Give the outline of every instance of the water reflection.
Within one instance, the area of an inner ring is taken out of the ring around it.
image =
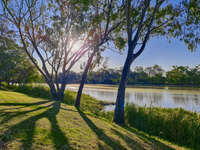
[[[180,90],[164,88],[160,89],[142,88],[130,88],[126,91],[125,100],[128,103],[133,103],[141,106],[152,107],[176,108],[180,107],[187,110],[200,113],[200,91],[196,90]],[[84,88],[84,93],[101,100],[115,102],[117,95],[117,90],[112,88],[113,87],[107,88],[105,89],[93,86],[94,87],[90,87]],[[77,91],[78,87],[76,86],[67,87],[72,90]],[[108,110],[113,110],[115,106],[111,106],[106,108]]]

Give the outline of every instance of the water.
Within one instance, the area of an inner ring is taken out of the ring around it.
[[[136,104],[140,106],[151,107],[155,107],[174,108],[178,108],[180,107],[186,110],[192,111],[195,112],[200,113],[200,90],[196,89],[183,89],[177,88],[169,89],[168,87],[162,88],[157,88],[145,87],[146,88],[137,87],[135,88],[127,88],[126,92],[125,101],[127,103],[132,103]],[[117,94],[117,88],[115,87],[104,86],[94,85],[88,85],[84,88],[83,92],[97,99],[105,101],[114,102],[115,102]],[[77,91],[78,87],[78,85],[69,85],[68,87],[70,90]],[[114,106],[106,106],[105,110],[113,110]]]

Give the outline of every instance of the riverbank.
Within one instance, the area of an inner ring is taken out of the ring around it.
[[[128,85],[126,89],[126,91],[129,91],[133,89],[145,89],[149,90],[147,89],[163,90],[185,90],[185,91],[187,90],[191,92],[195,91],[200,92],[200,87],[184,86],[161,86],[145,85]],[[117,92],[118,88],[118,85],[102,84],[86,84],[85,83],[84,88],[94,88],[110,90],[116,90]],[[67,84],[67,87],[72,87],[79,88],[79,84]]]
[[[141,88],[136,87],[134,88],[127,88],[126,91],[125,98],[126,103],[132,103],[145,107],[152,107],[173,108],[179,108],[179,107],[189,111],[196,112],[200,113],[200,90],[196,89],[188,89],[190,90],[183,89],[178,88],[180,89],[173,88],[175,89],[163,88],[153,88],[149,87]],[[103,101],[115,102],[116,101],[117,93],[117,88],[115,87],[111,87],[107,85],[86,85],[83,91],[83,93],[84,93]],[[76,92],[78,89],[79,85],[73,85],[67,85],[67,90],[72,90]],[[113,106],[109,107],[106,107],[106,109],[111,110],[113,110]]]
[[[135,85],[127,85],[127,89],[132,88],[146,88],[161,89],[173,89],[188,90],[200,90],[200,86],[196,86],[182,85],[147,85],[137,84]],[[93,88],[91,87],[96,87],[104,89],[108,89],[112,88],[114,89],[118,89],[118,85],[114,84],[85,84],[84,87],[88,87]],[[79,84],[66,84],[69,86],[79,87]]]
[[[166,139],[177,144],[186,146],[191,147],[196,150],[200,148],[200,115],[196,113],[184,110],[180,108],[173,109],[169,108],[158,108],[154,107],[150,108],[137,106],[133,104],[127,104],[125,109],[125,113],[126,123],[133,127],[134,127],[151,135],[158,136],[164,139]]]
[[[102,149],[108,150],[139,149],[137,150],[148,149],[170,150],[174,149],[181,150],[187,149],[152,136],[151,136],[132,127],[125,126],[121,127],[100,116],[96,113],[103,107],[102,102],[96,100],[86,95],[83,96],[81,109],[77,109],[72,105],[74,100],[74,92],[69,92],[65,93],[65,99],[64,103],[55,102],[49,98],[48,89],[39,87],[30,88],[24,87],[17,88],[12,88],[12,91],[8,91],[4,89],[4,91],[0,90],[0,149],[4,150],[13,150],[22,149],[26,150],[35,149],[51,150],[55,149],[60,150],[60,149],[73,150],[91,150],[95,149],[104,150]],[[22,95],[19,91],[26,93]],[[13,92],[13,90],[18,91],[18,92]]]
[[[137,106],[132,104],[125,106],[125,117],[126,125],[124,128],[131,131],[139,130],[149,134],[151,136],[156,136],[171,142],[194,149],[200,149],[199,140],[200,142],[200,115],[181,109],[154,108],[142,107]],[[81,104],[80,110],[91,117],[97,118],[112,124],[113,112],[104,112],[104,107],[111,104],[110,102],[100,101],[88,95],[83,94]],[[27,86],[13,86],[4,90],[9,90],[26,94],[27,95],[36,98],[48,99],[51,100],[51,96],[49,91],[47,87],[41,86],[33,86],[35,87]],[[65,97],[63,103],[66,105],[73,106],[75,102],[76,92],[70,91],[65,92]],[[3,95],[3,98],[7,98],[10,99],[9,94],[7,95],[9,96]]]

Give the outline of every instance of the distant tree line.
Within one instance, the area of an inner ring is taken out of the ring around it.
[[[180,66],[173,66],[171,70],[167,71],[165,71],[162,67],[158,65],[155,65],[151,67],[143,67],[139,66],[134,68],[134,70],[130,71],[130,75],[128,81],[128,85],[178,85],[195,86],[199,86],[200,84],[200,65],[194,66],[196,67]],[[103,70],[102,68],[95,71],[91,71],[88,76],[86,83],[89,84],[119,84],[121,73],[121,69],[104,68]],[[76,83],[80,83],[82,73],[70,72],[68,76],[67,83],[72,83],[70,84]]]

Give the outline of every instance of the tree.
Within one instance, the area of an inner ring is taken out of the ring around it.
[[[186,6],[191,6],[191,2],[194,0],[188,1],[179,1],[182,2],[178,5],[172,5],[172,3],[168,1],[162,0],[154,0],[156,1],[148,0],[135,1],[129,0],[123,0],[125,8],[124,10],[126,22],[125,26],[125,30],[127,34],[127,43],[128,51],[127,56],[122,73],[121,79],[119,84],[115,110],[114,115],[114,122],[118,124],[124,124],[124,116],[125,94],[125,90],[130,70],[131,65],[137,57],[139,57],[143,52],[149,39],[154,36],[176,37],[184,40],[188,47],[188,48],[192,49],[196,48],[196,44],[200,42],[197,34],[190,34],[199,29],[197,28],[191,28],[193,29],[186,32],[188,34],[185,34],[184,30],[189,27],[192,27],[192,25],[197,25],[195,21],[195,23],[191,22],[187,24],[183,24],[187,21],[185,18],[186,16],[190,17],[188,11],[191,12]],[[200,6],[199,2],[195,1],[197,5],[192,5],[192,7],[196,13],[199,13],[199,6]],[[197,18],[194,14],[192,18]],[[188,35],[192,38],[188,40]],[[198,18],[197,20],[198,24],[199,22]]]
[[[92,60],[96,57],[97,62],[99,62],[101,56],[100,53],[105,49],[101,48],[102,45],[109,41],[110,37],[110,35],[115,29],[119,27],[120,23],[119,18],[118,20],[117,15],[119,15],[119,8],[114,7],[117,3],[118,1],[113,2],[113,0],[104,1],[94,0],[91,5],[92,5],[92,7],[90,13],[93,14],[91,21],[94,29],[94,35],[92,45],[93,43],[93,47],[90,52],[89,50],[88,57],[88,59],[83,73],[77,95],[76,100],[75,106],[78,107],[80,106],[81,97],[83,88],[85,83],[87,79],[87,75],[90,68],[90,67],[96,63],[96,62]],[[117,12],[116,10],[117,8]]]
[[[0,82],[2,82],[3,81],[9,83],[7,84],[14,83],[29,83],[35,81],[39,78],[39,75],[37,71],[33,65],[32,65],[24,52],[21,47],[18,46],[13,40],[6,37],[0,36],[0,78]]]
[[[149,77],[152,77],[156,75],[157,74],[161,74],[161,76],[164,72],[164,71],[159,65],[155,65],[152,67],[146,67],[145,70],[146,74],[147,73]]]
[[[144,71],[145,69],[144,68],[140,66],[136,66],[134,70],[134,72],[130,73],[130,77],[134,78],[133,79],[132,83],[131,84],[135,83],[136,85],[136,83],[143,84],[148,84],[149,82],[148,74]],[[132,77],[131,75],[132,73]]]
[[[23,45],[24,50],[33,64],[42,75],[50,88],[51,93],[54,99],[58,100],[62,100],[64,97],[64,92],[65,90],[67,77],[71,69],[75,64],[91,47],[90,40],[94,34],[89,29],[87,25],[87,20],[85,20],[84,16],[87,16],[87,3],[81,7],[73,1],[64,0],[58,1],[57,0],[53,1],[31,0],[21,0],[11,1],[2,0],[2,6],[5,14],[0,14],[10,22],[13,28],[18,33],[19,39],[18,37],[19,42]],[[61,75],[61,84],[59,84],[58,79],[59,72]]]
[[[173,66],[172,70],[171,70],[166,73],[166,79],[168,84],[179,85],[199,85],[200,81],[200,73],[199,66],[195,66],[194,68],[190,68],[186,66]]]

